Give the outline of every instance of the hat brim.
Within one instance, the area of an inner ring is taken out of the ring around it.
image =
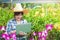
[[[23,11],[13,11],[16,12],[25,12]]]
[[[28,10],[26,9],[22,10],[24,11],[21,11],[17,10],[12,12],[19,12],[28,13]]]

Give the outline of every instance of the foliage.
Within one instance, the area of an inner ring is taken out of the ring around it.
[[[0,37],[3,32],[4,34],[4,31],[2,29],[0,32]]]
[[[13,12],[7,8],[1,8],[0,6],[0,26],[6,26],[8,20],[10,20],[13,16]]]
[[[58,31],[55,29],[51,30],[53,31],[49,31],[49,33],[47,39],[48,40],[60,40],[60,31]]]

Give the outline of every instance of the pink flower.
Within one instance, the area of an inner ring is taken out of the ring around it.
[[[35,39],[31,37],[29,40],[33,40]]]
[[[45,36],[48,36],[48,31],[46,30],[44,30],[45,34]]]
[[[39,36],[38,40],[43,40],[41,39],[46,40],[46,38],[48,34],[47,30],[45,30],[41,32],[38,32],[38,38]]]
[[[8,36],[7,35],[6,40],[9,40],[11,38]]]
[[[2,37],[5,38],[8,36],[6,34],[2,34]]]
[[[16,40],[16,33],[12,33],[11,36],[13,39],[14,40]]]
[[[33,35],[36,36],[36,32],[33,32]]]
[[[47,30],[45,30],[41,32],[41,36],[40,39],[42,40],[46,40],[46,38],[48,34]]]
[[[0,26],[0,30],[6,30],[6,27],[4,26]]]
[[[46,37],[43,37],[40,39],[45,40],[46,40]]]
[[[10,38],[8,34],[2,34],[2,37],[7,40],[11,39]]]
[[[41,36],[40,38],[39,36],[38,40],[42,40]]]
[[[43,32],[38,32],[38,37],[41,37],[42,33]]]
[[[8,39],[9,39],[9,35],[7,34],[2,34],[2,37]]]
[[[38,40],[41,40],[42,34],[42,32],[38,32]]]
[[[6,38],[6,35],[4,34],[1,36],[4,38]]]
[[[48,34],[47,30],[43,30],[45,31],[42,31],[42,36],[46,37]]]
[[[1,30],[5,30],[4,25]]]
[[[47,23],[46,28],[47,31],[52,30],[53,26],[52,24],[48,24]]]

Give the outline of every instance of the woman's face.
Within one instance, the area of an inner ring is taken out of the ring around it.
[[[18,14],[20,15],[15,15],[15,19],[18,21],[20,21],[22,18],[23,17],[22,14]]]

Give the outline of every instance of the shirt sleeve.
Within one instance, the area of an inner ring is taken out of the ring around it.
[[[12,22],[8,22],[7,24],[6,31],[8,33],[10,33],[12,24],[10,23]]]

